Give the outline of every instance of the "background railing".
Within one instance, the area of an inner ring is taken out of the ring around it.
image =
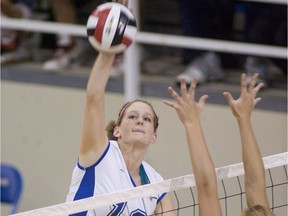
[[[254,55],[266,57],[271,57],[287,59],[287,49],[288,48],[264,45],[258,45],[249,43],[225,41],[223,40],[207,39],[174,35],[146,32],[139,31],[136,36],[135,43],[125,52],[124,63],[125,74],[124,79],[124,88],[125,100],[129,100],[134,99],[140,96],[140,58],[141,60],[139,45],[142,44],[183,48],[199,49],[213,51],[217,51],[229,53],[240,54]],[[82,37],[86,37],[86,26],[74,24],[67,24],[36,20],[31,20],[4,18],[1,19],[1,27],[5,28],[37,32],[58,34],[59,33]],[[288,0],[242,0],[245,1],[250,1],[267,3],[282,4],[286,5]],[[138,0],[130,1],[130,5],[137,20],[139,20]]]

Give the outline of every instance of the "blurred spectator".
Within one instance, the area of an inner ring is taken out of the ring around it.
[[[87,50],[89,46],[88,41],[85,37],[85,39],[76,38],[70,35],[64,33],[62,34],[58,34],[56,38],[56,43],[57,49],[54,54],[52,59],[46,61],[43,65],[43,69],[50,70],[57,70],[66,68],[70,67],[73,63],[78,62],[80,58]],[[84,0],[50,0],[52,12],[54,18],[56,22],[62,23],[73,24],[81,24],[86,25],[88,17],[93,10],[99,5],[105,2],[104,0],[100,1]],[[120,54],[116,56],[114,63],[113,68],[111,72],[110,77],[117,77],[123,74],[123,56],[124,55]]]
[[[57,49],[54,54],[52,59],[47,61],[43,64],[43,68],[47,70],[55,70],[67,68],[74,60],[84,52],[84,48],[81,45],[80,40],[78,40],[72,36],[64,33],[56,35],[56,43]],[[74,24],[78,24],[78,17],[76,8],[81,7],[89,1],[65,0],[50,0],[51,8],[54,20],[57,22],[61,23]],[[88,14],[87,17],[88,19]]]
[[[245,2],[244,7],[245,5],[246,17],[246,28],[244,36],[244,41],[259,44],[272,45],[276,46],[287,47],[287,5],[273,4],[262,3],[252,2]],[[260,73],[259,81],[264,83],[267,88],[272,85],[274,81],[276,81],[279,76],[287,75],[287,59],[275,59],[252,56],[248,56],[244,65],[247,72],[247,82],[251,82],[250,81],[254,73]]]
[[[189,36],[214,39],[229,40],[233,40],[233,22],[234,0],[221,0],[217,1],[209,0],[180,0],[180,11],[182,22],[183,36]],[[183,63],[188,64],[184,72],[176,77],[176,82],[179,83],[182,78],[186,79],[187,84],[191,84],[192,78],[198,78],[199,84],[203,84],[209,81],[216,81],[224,79],[224,74],[222,68],[223,60],[229,55],[222,55],[211,52],[204,52],[199,50],[187,49],[183,49]]]
[[[31,42],[29,36],[30,36],[28,32],[18,31],[10,29],[5,29],[1,28],[1,64],[23,61],[32,58],[32,52],[29,46]],[[20,18],[26,19],[31,17],[34,0],[1,0],[1,17]]]

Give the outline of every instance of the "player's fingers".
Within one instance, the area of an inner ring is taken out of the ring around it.
[[[258,73],[254,73],[248,87],[250,93],[253,93],[254,88],[256,85],[259,74]]]
[[[181,102],[181,98],[178,94],[172,87],[168,87],[168,91],[173,98],[179,103]]]
[[[245,73],[242,73],[240,79],[241,90],[241,94],[242,94],[247,92],[247,88],[246,75]]]
[[[192,100],[195,100],[195,96],[196,88],[198,80],[194,78],[193,78],[190,86],[188,92],[189,95]]]
[[[164,103],[165,104],[173,108],[174,108],[174,103],[173,102],[168,100],[165,100],[163,101]]]
[[[223,92],[223,95],[226,99],[229,105],[234,99],[233,96],[228,92]]]
[[[201,96],[198,103],[201,108],[203,108],[205,104],[207,99],[208,99],[208,95],[204,95],[202,96]]]
[[[185,79],[181,79],[181,87],[180,85],[181,90],[181,94],[184,100],[185,100],[189,97],[187,95],[187,91],[186,80]]]
[[[257,94],[261,89],[262,88],[264,87],[264,83],[260,83],[256,85],[254,89],[254,90]]]
[[[254,100],[254,105],[258,104],[258,103],[263,99],[259,97],[255,99]]]

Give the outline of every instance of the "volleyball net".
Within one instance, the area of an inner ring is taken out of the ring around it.
[[[145,185],[125,190],[107,194],[100,195],[76,201],[50,206],[16,214],[14,216],[54,216],[66,215],[109,206],[120,203],[127,202],[134,199],[140,199],[167,192],[171,193],[177,215],[184,216],[199,215],[198,210],[197,190],[195,186],[195,182],[194,175],[192,174],[175,178],[152,184]],[[239,215],[242,210],[246,208],[246,202],[244,186],[244,172],[243,163],[240,163],[218,168],[216,170],[218,182],[219,199],[222,207],[222,215],[228,216],[233,215]],[[266,188],[270,206],[275,215],[287,215],[287,210],[288,206],[287,199],[287,189],[288,177],[287,173],[288,155],[288,151],[263,158],[266,176]],[[161,214],[165,215],[165,211]]]

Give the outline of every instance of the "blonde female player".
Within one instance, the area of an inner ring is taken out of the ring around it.
[[[125,104],[120,111],[116,122],[109,124],[108,129],[108,135],[106,134],[105,123],[105,90],[115,56],[115,54],[107,54],[99,52],[89,77],[86,92],[86,105],[85,109],[82,136],[80,141],[79,156],[78,162],[73,171],[71,183],[68,195],[66,201],[69,202],[97,195],[118,191],[135,187],[146,184],[162,181],[163,179],[144,159],[150,145],[155,143],[157,139],[156,131],[158,126],[158,118],[152,106],[146,101],[138,100]],[[139,216],[143,215],[151,215],[168,211],[173,210],[173,203],[169,194],[163,193],[152,196],[120,203],[99,209],[91,210],[74,214],[80,216],[95,215],[106,216],[135,215]],[[171,212],[164,214],[173,216],[177,214]]]
[[[181,80],[181,96],[170,86],[168,90],[176,102],[166,101],[163,102],[175,109],[186,130],[187,140],[190,152],[191,160],[198,192],[199,212],[199,216],[221,216],[221,209],[218,197],[215,169],[207,147],[203,133],[200,119],[200,115],[204,107],[207,95],[200,97],[199,102],[195,102],[195,94],[197,81],[193,80],[191,85],[187,92],[185,80]],[[246,74],[241,74],[241,96],[235,101],[229,92],[223,93],[238,123],[240,132],[242,147],[242,155],[245,173],[245,185],[248,209],[242,212],[241,216],[271,216],[274,214],[270,211],[265,187],[265,175],[263,163],[258,145],[254,134],[250,117],[255,106],[261,99],[256,97],[259,90],[263,87],[262,83],[256,85],[258,74],[254,75],[250,84],[247,87],[246,80]]]
[[[114,140],[109,140],[105,132],[105,121],[104,92],[115,55],[111,55],[99,53],[92,69],[88,82],[86,96],[86,105],[84,117],[84,122],[79,152],[79,160],[73,172],[69,193],[67,196],[67,202],[81,199],[101,194],[108,193],[131,188],[146,184],[162,181],[163,179],[149,164],[144,161],[145,156],[150,144],[155,144],[157,137],[156,131],[158,124],[158,118],[150,104],[144,101],[138,100],[125,104],[121,110],[118,119],[113,127],[112,135]],[[108,215],[114,216],[119,215],[151,215],[171,210],[173,209],[173,204],[169,194],[164,193],[142,199],[134,200],[103,208],[80,213],[74,215],[99,215],[103,216]],[[175,215],[172,211],[164,215]]]

